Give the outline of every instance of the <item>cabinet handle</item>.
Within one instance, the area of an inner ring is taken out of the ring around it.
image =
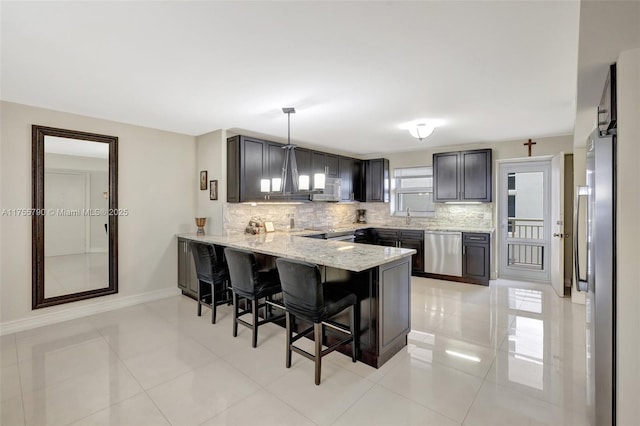
[[[462,253],[464,257],[466,254],[466,246],[463,246],[463,253]]]

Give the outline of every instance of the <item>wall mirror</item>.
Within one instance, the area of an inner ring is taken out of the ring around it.
[[[117,228],[118,215],[117,198],[117,137],[32,125],[32,197],[33,201],[32,222],[32,308],[34,309],[116,293],[118,289]]]

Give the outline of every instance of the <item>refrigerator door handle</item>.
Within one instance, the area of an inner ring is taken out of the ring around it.
[[[588,191],[588,187],[578,185],[576,188],[574,204],[574,216],[573,220],[574,228],[573,232],[574,258],[576,281],[576,287],[578,291],[587,292],[588,288],[587,278],[583,279],[582,280],[580,271],[579,248],[579,236],[580,198],[587,196]]]

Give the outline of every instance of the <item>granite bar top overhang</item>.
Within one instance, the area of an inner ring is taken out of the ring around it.
[[[415,254],[417,250],[355,243],[351,242],[316,239],[293,235],[285,232],[276,232],[256,235],[244,234],[209,235],[201,236],[194,234],[179,234],[178,237],[191,240],[204,242],[251,251],[258,253],[304,261],[320,265],[357,272],[373,268]]]

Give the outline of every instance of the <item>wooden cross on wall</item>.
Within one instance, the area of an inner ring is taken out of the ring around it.
[[[533,142],[530,138],[528,141],[528,142],[523,144],[523,145],[528,147],[528,156],[531,157],[532,153],[532,145],[535,145],[536,143],[537,142]]]

